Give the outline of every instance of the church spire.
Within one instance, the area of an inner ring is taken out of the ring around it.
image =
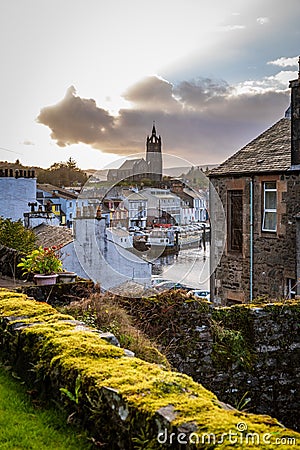
[[[155,122],[153,121],[152,133],[151,136],[147,136],[146,147],[146,161],[148,165],[149,171],[151,178],[160,181],[162,177],[162,144],[161,137],[156,134]]]
[[[153,121],[152,136],[156,136],[156,134],[155,121]]]

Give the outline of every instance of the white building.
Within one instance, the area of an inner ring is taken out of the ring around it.
[[[176,195],[172,193],[169,189],[150,188],[146,188],[141,191],[142,195],[148,199],[148,218],[153,217],[155,218],[151,220],[155,220],[159,222],[163,220],[170,220],[175,223],[180,223],[181,199]]]
[[[61,225],[65,225],[69,228],[72,228],[73,221],[76,213],[76,201],[78,194],[56,186],[49,184],[37,184],[37,199],[42,206],[46,207],[50,206],[50,209],[53,214],[58,217]]]
[[[122,189],[122,195],[124,207],[128,210],[128,227],[137,226],[142,227],[142,228],[146,227],[147,217],[148,199],[142,193],[127,189]]]
[[[7,168],[9,169],[0,169],[0,216],[11,219],[15,221],[24,219],[24,213],[29,211],[30,209],[29,203],[36,203],[36,180],[34,171],[30,170],[17,170]]]
[[[207,213],[206,211],[207,207],[206,198],[204,195],[199,193],[192,189],[185,187],[187,188],[183,188],[183,193],[181,213],[181,224],[188,224],[196,222],[205,222],[207,217]]]
[[[95,219],[97,208],[90,206],[84,206],[77,209],[76,219],[74,221],[74,241],[62,248],[64,267],[69,271],[74,271],[81,277],[90,279],[99,284],[105,290],[109,290],[121,285],[126,282],[133,281],[146,287],[150,287],[151,277],[151,263],[143,260],[125,248],[123,242],[120,246],[119,239],[128,237],[116,234],[107,229],[105,217]]]

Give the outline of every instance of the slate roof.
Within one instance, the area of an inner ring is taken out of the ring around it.
[[[58,187],[51,184],[45,183],[38,183],[37,185],[37,189],[47,192],[53,195],[54,196],[56,196],[67,199],[76,199],[78,196],[78,194],[69,191],[63,188]],[[57,194],[53,193],[57,191]]]
[[[288,170],[291,165],[291,121],[287,118],[282,118],[276,123],[221,164],[209,172],[209,177],[214,177],[239,174],[280,172]]]
[[[119,170],[132,170],[135,164],[137,164],[143,161],[145,162],[146,161],[142,158],[137,159],[125,160],[123,164],[120,166]]]
[[[140,201],[147,200],[147,198],[140,193],[138,193],[133,191],[129,191],[123,190],[123,193],[126,198],[130,201]]]
[[[192,189],[188,188],[183,188],[183,192],[191,197],[195,199],[201,199],[202,197],[201,195]]]
[[[46,247],[57,246],[64,246],[73,241],[73,237],[72,232],[69,228],[61,226],[56,226],[44,224],[41,224],[33,228],[33,232],[34,232],[37,238],[36,242],[38,246]]]

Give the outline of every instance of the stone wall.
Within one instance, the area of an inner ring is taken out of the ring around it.
[[[300,408],[300,335],[299,331],[300,313],[300,303],[295,301],[275,304],[264,304],[257,306],[233,306],[229,308],[214,308],[195,300],[191,300],[186,294],[171,292],[157,298],[140,300],[119,298],[119,301],[135,319],[140,328],[159,343],[161,351],[166,354],[170,363],[176,369],[189,375],[215,393],[222,401],[241,407],[245,399],[250,399],[247,405],[248,411],[263,414],[269,414],[275,417],[285,425],[300,430],[299,412]]]
[[[136,448],[186,450],[222,447],[240,449],[269,449],[271,444],[290,442],[296,450],[300,448],[300,434],[282,427],[271,417],[242,413],[219,401],[216,396],[184,374],[169,371],[159,365],[147,363],[130,355],[122,348],[111,345],[99,331],[88,327],[69,316],[61,314],[47,304],[34,301],[21,294],[0,290],[0,357],[45,400],[54,401],[69,412],[71,417],[89,430],[95,441],[104,447],[114,450],[132,450]]]

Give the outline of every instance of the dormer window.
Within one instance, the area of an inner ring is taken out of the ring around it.
[[[262,231],[273,232],[277,232],[277,196],[276,181],[263,182],[263,210]]]

